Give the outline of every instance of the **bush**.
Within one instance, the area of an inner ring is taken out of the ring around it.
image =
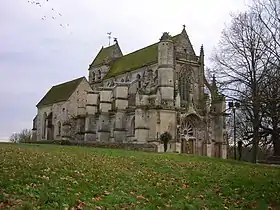
[[[60,144],[63,145],[71,145],[71,142],[68,140],[61,140]]]
[[[164,151],[165,153],[167,151],[167,147],[168,143],[172,138],[172,137],[170,133],[166,131],[167,132],[165,132],[160,135],[160,139],[161,141],[164,145]]]
[[[28,142],[32,141],[32,130],[30,129],[23,129],[21,132],[12,134],[10,138],[10,141],[14,143],[21,143]]]

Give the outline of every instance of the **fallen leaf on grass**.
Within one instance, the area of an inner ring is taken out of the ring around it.
[[[105,190],[103,193],[103,195],[107,196],[107,195],[111,194],[109,192]]]
[[[189,185],[186,183],[184,183],[182,187],[184,189],[186,189]]]
[[[253,201],[249,203],[248,206],[251,207],[256,207],[257,206],[257,202],[255,201]]]
[[[135,197],[138,199],[145,199],[145,197],[141,195]]]
[[[92,199],[97,201],[101,200],[101,197],[96,194],[95,194]]]
[[[4,207],[8,205],[8,202],[6,201],[2,202],[0,202],[0,208]]]

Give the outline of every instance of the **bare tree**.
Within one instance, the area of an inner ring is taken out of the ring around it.
[[[269,37],[270,42],[268,44],[261,34],[258,34],[266,47],[267,52],[266,52],[269,56],[269,66],[270,70],[265,76],[262,88],[262,97],[264,101],[262,105],[262,110],[264,115],[264,119],[261,124],[261,128],[271,137],[270,139],[273,144],[274,152],[274,156],[280,156],[280,81],[280,29],[280,0],[255,0],[251,8],[252,12],[258,17],[258,21],[266,31],[266,37]],[[257,31],[254,32],[258,33]]]
[[[222,86],[222,91],[230,98],[239,101],[243,106],[243,108],[246,113],[248,120],[252,125],[252,133],[253,131],[252,139],[253,153],[252,162],[256,163],[258,145],[260,140],[260,134],[259,134],[261,118],[261,110],[260,85],[267,71],[268,54],[266,53],[269,42],[265,29],[255,14],[250,12],[246,12],[244,13],[240,13],[236,15],[232,15],[232,21],[229,27],[224,29],[219,45],[219,49],[215,52],[212,59],[216,75]]]
[[[32,131],[29,129],[23,129],[21,132],[12,134],[10,138],[10,141],[14,143],[19,143],[30,142],[32,139]]]
[[[262,91],[263,95],[262,96],[264,103],[262,103],[262,107],[263,119],[261,123],[261,127],[264,132],[268,135],[270,136],[270,141],[267,143],[272,143],[273,145],[274,151],[274,155],[276,156],[280,156],[280,68],[275,68],[277,69],[272,69],[272,71],[266,76],[265,81],[263,84]]]
[[[280,1],[278,0],[255,0],[252,5],[251,10],[258,18],[258,21],[266,31],[266,33],[270,38],[270,44],[268,45],[266,50],[270,52],[272,55],[274,59],[271,59],[271,64],[274,65],[279,65],[280,63],[280,29],[279,31],[280,25]],[[266,42],[263,38],[262,40],[266,45]]]

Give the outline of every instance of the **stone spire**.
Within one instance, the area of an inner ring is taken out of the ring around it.
[[[201,45],[200,52],[199,60],[202,65],[204,66],[204,49],[203,45]]]
[[[201,45],[200,52],[200,56],[204,56],[204,49],[203,45]]]
[[[186,26],[187,25],[183,24],[183,29],[181,33],[182,34],[186,35],[187,36],[188,36],[186,30]]]
[[[215,74],[213,74],[212,81],[212,86],[213,90],[217,90],[216,78]]]
[[[220,94],[219,94],[217,85],[216,78],[215,74],[213,74],[212,82],[211,86],[212,90],[211,89],[212,94],[211,92],[212,98],[213,100],[217,100],[218,99]]]

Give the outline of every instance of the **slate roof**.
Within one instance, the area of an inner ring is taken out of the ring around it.
[[[37,107],[39,107],[45,105],[50,105],[55,103],[64,101],[68,100],[68,99],[76,89],[83,79],[87,79],[85,77],[81,77],[64,83],[53,86],[40,101],[36,106]]]
[[[158,47],[157,43],[141,49],[133,52],[129,54],[123,56],[117,59],[113,62],[111,63],[110,68],[110,69],[107,74],[104,78],[105,79],[134,70],[143,66],[151,64],[157,62],[158,56]]]
[[[97,55],[93,61],[91,65],[92,66],[97,66],[103,63],[104,61],[105,60],[110,57],[111,54],[115,47],[115,45],[111,45],[111,46],[103,48],[104,47],[102,47]]]
[[[103,79],[107,79],[128,72],[132,71],[139,68],[143,66],[146,66],[157,62],[158,56],[158,43],[160,42],[158,42],[138,50],[123,56],[117,59],[110,63],[110,68],[108,72]],[[177,35],[172,37],[174,41],[180,34]],[[102,48],[105,49],[107,48]]]

